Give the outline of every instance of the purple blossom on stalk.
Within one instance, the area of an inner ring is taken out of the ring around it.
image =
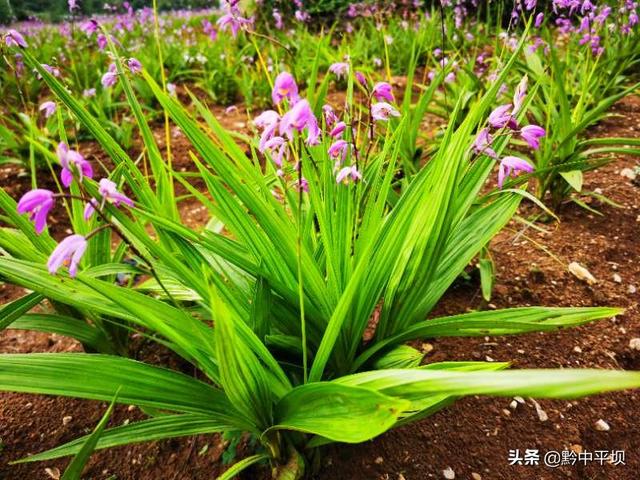
[[[86,35],[90,37],[91,36],[98,30],[98,23],[95,19],[90,19],[82,24],[80,27],[81,31],[83,31]]]
[[[295,104],[291,110],[284,114],[281,120],[279,130],[281,135],[286,135],[287,138],[292,139],[294,130],[302,132],[306,127],[308,131],[307,144],[312,145],[317,145],[320,134],[317,120],[314,115],[309,103],[306,99],[302,99]]]
[[[175,84],[171,83],[167,83],[166,87],[168,92],[170,96],[176,97],[177,95],[177,88]]]
[[[357,169],[355,165],[351,166],[345,167],[340,170],[336,176],[336,182],[339,183],[347,184],[351,182],[356,182],[362,179],[362,175]]]
[[[374,85],[372,92],[373,96],[379,101],[386,101],[392,103],[395,101],[392,91],[392,88],[390,84],[386,82],[379,82]]]
[[[47,64],[41,64],[42,68],[55,77],[59,77],[60,75],[60,70],[56,67],[51,66]],[[38,78],[41,78],[40,74],[39,76],[38,74]]]
[[[98,190],[103,199],[110,203],[114,204],[116,206],[120,206],[120,204],[124,204],[130,206],[128,207],[133,207],[134,203],[132,200],[122,193],[118,191],[117,186],[114,182],[106,178],[102,178],[99,183],[99,188]]]
[[[349,64],[345,62],[338,62],[331,65],[328,70],[331,73],[335,74],[338,79],[340,79],[347,76],[349,71]]]
[[[521,80],[515,90],[513,100],[513,108],[512,115],[515,116],[520,110],[525,99],[527,94],[528,84],[528,77],[525,75]]]
[[[43,189],[36,189],[30,191],[23,195],[17,205],[17,212],[21,214],[30,213],[30,221],[34,222],[36,234],[41,234],[46,225],[47,217],[48,214],[53,207],[55,202],[53,192]]]
[[[56,103],[52,101],[47,101],[40,105],[39,110],[44,113],[45,118],[49,118],[50,117],[56,112],[56,107],[57,109]]]
[[[297,102],[299,98],[298,93],[298,88],[294,78],[289,72],[281,72],[275,79],[272,95],[273,102],[277,105],[285,98],[288,98],[291,103]]]
[[[326,104],[322,107],[323,114],[325,121],[326,127],[331,128],[335,123],[339,121],[339,120],[333,109],[330,105]]]
[[[73,150],[69,149],[66,143],[62,142],[58,145],[57,154],[62,167],[61,178],[62,183],[65,187],[69,187],[73,180],[73,174],[72,167],[75,167],[79,176],[79,182],[85,177],[92,178],[93,176],[93,170],[90,163],[79,153]]]
[[[340,137],[346,128],[346,123],[342,121],[339,121],[333,128],[330,132],[330,136],[334,138],[336,138]]]
[[[392,116],[399,117],[401,113],[388,103],[384,102],[380,102],[375,104],[371,106],[372,119],[379,121],[386,121]]]
[[[23,48],[27,48],[28,44],[22,35],[17,30],[11,29],[5,34],[5,44],[9,47],[13,46],[17,46]]]
[[[341,164],[346,158],[348,152],[349,146],[348,142],[344,140],[338,140],[332,144],[328,150],[329,157],[339,160]]]
[[[274,25],[278,30],[282,30],[284,28],[284,24],[281,13],[276,9],[274,9],[272,13],[272,14],[274,21]]]
[[[499,188],[502,188],[505,179],[509,177],[512,173],[516,175],[522,172],[532,173],[534,169],[529,163],[519,157],[511,156],[505,156],[500,162],[498,176],[498,184]]]
[[[366,87],[367,85],[367,80],[365,76],[362,72],[358,71],[356,71],[355,76],[356,80],[362,85]]]
[[[211,22],[207,19],[203,19],[201,23],[202,23],[204,33],[209,36],[209,38],[214,42],[217,38],[217,31]]]
[[[103,34],[99,34],[97,37],[97,42],[99,49],[100,50],[104,50],[108,44],[108,42],[107,37]]]
[[[129,69],[132,74],[137,74],[141,72],[142,70],[142,65],[140,61],[133,57],[128,59],[127,64],[127,65]]]
[[[263,150],[261,151],[269,150],[272,155],[272,159],[276,165],[280,168],[282,167],[282,163],[286,152],[287,146],[286,140],[282,137],[278,136],[274,136],[264,143]]]
[[[494,128],[497,129],[503,128],[509,124],[513,120],[512,113],[512,104],[506,104],[498,107],[492,111],[488,118],[489,125]]]
[[[72,13],[73,13],[74,10],[78,8],[77,0],[68,0],[68,4],[69,12]]]
[[[544,14],[545,13],[541,12],[536,15],[534,25],[535,28],[539,28],[542,24],[544,20]]]
[[[108,88],[112,87],[116,84],[118,79],[118,75],[117,70],[115,64],[111,63],[108,70],[101,78],[101,82],[104,88]]]
[[[493,140],[487,127],[479,132],[472,146],[473,151],[478,155],[483,154],[493,158],[497,159],[497,155],[495,151],[491,148],[491,145]]]
[[[98,208],[98,203],[96,199],[92,198],[85,206],[85,208],[83,214],[83,218],[86,222],[87,221],[91,218],[94,213],[96,208]]]
[[[521,129],[520,134],[521,136],[527,143],[532,149],[537,150],[540,145],[539,139],[546,134],[545,130],[541,127],[536,125],[527,125]]]
[[[95,88],[91,88],[89,89],[85,89],[83,92],[83,97],[88,98],[94,97],[96,94],[96,90]]]
[[[260,140],[259,151],[264,152],[267,142],[272,139],[277,129],[280,119],[280,117],[278,113],[272,110],[267,110],[254,119],[255,126],[263,130]]]
[[[87,242],[86,238],[80,235],[75,234],[69,236],[62,240],[54,250],[49,258],[47,265],[50,274],[54,274],[63,266],[68,266],[69,274],[73,279],[76,275],[78,266],[87,247]]]
[[[308,193],[309,191],[309,184],[306,178],[302,177],[300,180],[295,182],[295,186],[297,190],[303,192]]]

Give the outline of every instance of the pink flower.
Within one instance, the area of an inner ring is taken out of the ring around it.
[[[340,122],[336,124],[330,133],[330,137],[337,138],[342,135],[342,134],[346,128],[346,126],[345,122],[341,121]]]
[[[373,96],[379,101],[385,101],[393,103],[395,100],[392,92],[392,88],[390,84],[386,82],[379,82],[374,85],[372,92]]]
[[[83,97],[88,98],[94,97],[96,94],[96,90],[95,88],[91,88],[89,89],[85,89],[83,92]]]
[[[85,208],[83,213],[83,217],[85,221],[88,221],[92,216],[98,206],[98,201],[94,198],[92,198],[85,206]]]
[[[64,142],[62,142],[58,145],[57,152],[58,158],[63,168],[61,174],[61,181],[65,187],[69,187],[74,179],[72,168],[75,168],[79,176],[79,181],[82,181],[83,177],[93,178],[93,171],[90,163],[84,159],[82,155],[74,150],[70,150]]]
[[[272,93],[272,97],[273,101],[277,106],[284,98],[288,98],[291,103],[297,102],[299,98],[298,93],[298,88],[294,78],[289,72],[282,72],[276,77]]]
[[[282,137],[278,136],[274,136],[274,137],[265,142],[264,146],[263,151],[268,150],[271,152],[272,159],[279,168],[282,167],[282,163],[286,152],[287,146],[286,140]]]
[[[220,30],[224,31],[230,29],[233,37],[236,37],[239,31],[243,26],[251,24],[251,21],[247,19],[242,17],[236,13],[227,13],[219,18],[216,23]]]
[[[56,103],[52,101],[47,101],[40,105],[39,110],[44,113],[45,118],[49,118],[51,116],[56,112],[56,107],[57,109]]]
[[[323,114],[325,119],[325,123],[328,128],[330,128],[339,120],[333,109],[330,105],[326,104],[322,107]]]
[[[141,72],[142,70],[142,65],[140,61],[133,57],[128,59],[127,64],[129,69],[132,74],[137,74]]]
[[[118,206],[123,203],[133,208],[134,202],[122,193],[117,190],[117,185],[112,181],[106,178],[102,178],[99,183],[99,192],[103,199]]]
[[[483,154],[488,156],[492,158],[497,158],[496,152],[491,148],[491,144],[493,140],[489,132],[489,128],[484,128],[486,129],[481,130],[475,140],[472,147],[474,152],[479,155]]]
[[[14,46],[18,46],[22,48],[27,48],[28,45],[23,36],[17,31],[11,28],[5,35],[5,44],[9,47]]]
[[[317,121],[307,99],[302,99],[295,104],[292,109],[285,113],[281,120],[279,130],[281,135],[286,135],[288,139],[293,139],[293,131],[296,130],[301,133],[307,127],[308,135],[307,142],[310,146],[318,143],[320,132]]]
[[[86,35],[90,37],[91,36],[98,30],[98,23],[95,19],[91,19],[81,24],[80,28]]]
[[[498,184],[499,188],[503,188],[504,180],[510,176],[512,172],[516,175],[521,172],[526,172],[531,173],[535,169],[529,163],[519,157],[511,156],[505,156],[500,162],[498,177]]]
[[[43,189],[36,189],[30,191],[23,195],[17,205],[17,212],[21,214],[30,213],[30,220],[34,222],[36,234],[40,234],[45,229],[48,214],[55,204],[53,192]]]
[[[63,265],[69,267],[69,274],[73,279],[77,273],[77,268],[87,247],[87,241],[85,237],[76,234],[67,237],[61,241],[52,253],[48,260],[47,265],[50,274],[55,274]]]
[[[513,122],[512,111],[512,104],[506,104],[500,106],[493,110],[489,116],[488,121],[490,126],[494,128],[499,129],[504,127]]]
[[[535,28],[539,28],[544,20],[544,14],[545,13],[541,12],[536,15],[535,20],[534,26]]]
[[[117,83],[118,77],[116,66],[112,63],[109,67],[108,71],[102,76],[101,82],[104,88],[109,88],[113,86]]]
[[[263,129],[261,136],[259,147],[260,152],[264,152],[266,142],[268,142],[274,135],[277,129],[280,119],[280,117],[278,113],[272,110],[267,110],[254,119],[254,123],[258,128]]]
[[[97,43],[100,50],[104,50],[108,44],[108,42],[107,37],[103,34],[99,34],[97,38]]]
[[[366,86],[367,86],[367,80],[365,76],[362,72],[357,71],[355,74],[356,79],[361,85]]]
[[[526,97],[528,84],[528,77],[525,75],[521,80],[516,88],[513,99],[513,108],[512,115],[515,116],[519,112],[522,105]]]
[[[328,70],[332,73],[335,74],[338,79],[342,78],[347,76],[349,71],[349,64],[344,62],[339,62],[331,65]]]
[[[384,102],[380,102],[375,104],[371,108],[372,116],[374,120],[387,121],[391,116],[398,117],[401,115],[393,106],[388,103]]]
[[[335,159],[339,159],[341,164],[345,159],[349,149],[349,143],[344,140],[338,140],[329,147],[328,152],[329,156]]]
[[[546,132],[542,127],[535,125],[527,125],[521,129],[520,134],[522,137],[532,149],[537,150],[540,146],[539,138],[545,136]]]
[[[355,165],[353,166],[345,167],[341,169],[338,173],[336,177],[336,182],[346,184],[350,183],[351,181],[355,182],[362,179],[362,175],[357,169]]]

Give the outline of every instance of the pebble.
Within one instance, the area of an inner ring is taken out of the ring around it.
[[[62,421],[65,426],[69,424],[72,421],[73,417],[71,416],[67,416],[63,417]]]
[[[620,175],[629,179],[632,180],[636,179],[637,174],[636,173],[633,169],[629,168],[625,168],[620,171]]]
[[[593,275],[583,266],[576,262],[571,262],[568,266],[568,271],[579,279],[586,282],[591,285],[597,283],[597,281]]]
[[[548,420],[548,416],[546,412],[542,409],[538,402],[533,399],[531,399],[532,403],[533,403],[537,413],[538,417],[541,422],[545,422]]]
[[[59,480],[61,476],[61,471],[57,468],[45,468],[44,470],[48,477],[55,480]]]
[[[594,426],[597,431],[609,431],[610,429],[610,427],[608,423],[602,419],[599,419],[595,424],[595,426]]]
[[[573,350],[574,352],[578,353],[582,353],[582,351],[581,347],[577,346],[575,346]]]
[[[620,275],[616,273],[613,276],[613,281],[617,283],[622,283],[622,279]]]
[[[475,472],[472,472],[471,475],[472,479],[475,480],[482,480],[482,476],[479,474]]]
[[[378,457],[373,461],[377,464],[382,464],[384,461],[383,457],[380,456]]]
[[[627,292],[630,294],[635,294],[637,290],[636,286],[634,285],[629,285],[627,289]]]
[[[443,474],[444,478],[448,480],[452,480],[455,479],[455,473],[451,467],[446,468],[448,469],[443,470]]]
[[[634,350],[639,350],[640,352],[640,338],[632,338],[629,342],[629,347]]]

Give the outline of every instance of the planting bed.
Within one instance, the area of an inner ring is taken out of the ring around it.
[[[458,280],[445,296],[433,314],[455,314],[469,310],[535,305],[560,306],[620,306],[626,309],[623,315],[565,331],[504,337],[446,339],[416,344],[428,352],[425,361],[469,360],[512,361],[514,368],[590,367],[640,370],[640,351],[631,340],[640,337],[640,311],[638,303],[640,284],[640,187],[619,172],[635,165],[635,159],[619,157],[615,162],[585,175],[585,189],[600,191],[620,206],[591,202],[604,216],[596,215],[570,203],[559,212],[560,220],[526,229],[515,220],[490,243],[497,270],[493,299],[488,305],[482,298],[476,271],[469,267],[470,280]],[[543,401],[512,404],[512,398],[493,399],[474,397],[464,399],[423,421],[397,429],[363,445],[338,445],[325,449],[319,479],[405,479],[444,478],[454,472],[455,478],[500,480],[581,479],[636,480],[640,474],[640,426],[638,422],[640,393],[635,391],[601,395],[575,401]],[[65,467],[67,460],[8,466],[9,461],[53,447],[91,431],[105,411],[106,403],[0,392],[0,479],[54,479]],[[95,453],[83,477],[102,480],[209,479],[223,470],[222,460],[226,442],[218,434],[123,447]],[[553,469],[542,466],[509,466],[508,456],[511,449],[549,451],[625,450],[625,465],[600,465],[596,462]],[[0,334],[0,353],[79,351],[79,344],[61,337],[8,329]],[[615,115],[590,130],[590,136],[640,136],[640,98],[630,96],[612,109]],[[139,337],[130,346],[135,357],[151,363],[168,365],[192,375],[191,368]],[[0,181],[15,199],[29,188],[29,180],[11,167],[3,167]],[[144,418],[139,409],[118,406],[109,424],[115,425]],[[587,268],[599,282],[590,285],[569,273],[566,266],[575,260]],[[20,288],[0,284],[0,304],[20,296]],[[189,211],[188,203],[181,211],[194,225],[206,221],[206,212]],[[245,479],[268,477],[267,472],[258,468],[243,473]],[[65,223],[53,224],[55,237],[67,235]],[[519,214],[526,218],[537,210],[524,203]],[[236,459],[249,453],[241,441]],[[241,129],[242,115],[229,120]],[[177,151],[177,158],[184,158],[186,152]],[[603,432],[601,419],[610,427]]]

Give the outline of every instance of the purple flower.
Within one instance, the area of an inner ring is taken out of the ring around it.
[[[528,77],[525,75],[521,80],[515,90],[513,100],[513,107],[512,116],[515,116],[520,110],[525,99],[527,94],[528,82]]]
[[[346,123],[342,121],[339,121],[333,128],[330,132],[330,136],[334,138],[336,138],[340,137],[346,128]]]
[[[401,115],[393,106],[388,103],[384,102],[380,102],[372,105],[371,110],[372,116],[374,120],[387,121],[391,116],[398,117]]]
[[[333,63],[329,68],[328,71],[336,75],[337,78],[339,79],[347,76],[349,71],[349,64],[344,62]]]
[[[71,13],[77,8],[78,8],[77,0],[68,0],[69,13],[70,11]]]
[[[232,36],[236,37],[239,31],[243,26],[251,23],[249,20],[238,15],[233,13],[227,13],[219,18],[216,23],[220,30],[224,31],[231,28]]]
[[[58,146],[57,153],[59,160],[63,168],[61,174],[61,181],[65,187],[69,187],[73,180],[73,173],[72,168],[76,169],[79,176],[79,180],[82,181],[83,177],[93,178],[93,171],[90,163],[84,159],[82,155],[74,150],[70,150],[64,142],[62,142]]]
[[[393,103],[395,100],[392,92],[392,88],[390,84],[386,82],[379,82],[374,85],[372,92],[373,96],[379,101],[385,101]]]
[[[116,66],[112,63],[109,67],[108,71],[102,76],[101,82],[104,88],[109,88],[113,86],[117,83],[118,77]]]
[[[49,258],[47,265],[50,274],[55,274],[63,265],[69,267],[69,274],[73,279],[77,273],[77,268],[87,247],[87,242],[86,238],[80,235],[74,234],[63,239],[54,250]]]
[[[273,101],[277,106],[284,98],[288,98],[291,103],[297,102],[299,98],[298,93],[298,88],[294,78],[289,72],[282,72],[276,77],[272,93],[272,97]]]
[[[97,43],[100,50],[104,50],[108,44],[108,42],[107,37],[103,34],[99,34],[97,38]]]
[[[293,131],[296,130],[301,133],[307,127],[308,133],[307,143],[310,145],[317,145],[320,132],[317,121],[306,98],[297,102],[290,111],[284,114],[281,120],[279,130],[281,135],[286,135],[288,139],[293,139]]]
[[[89,89],[85,89],[83,92],[83,97],[88,98],[94,97],[96,94],[96,90],[95,88],[91,88]]]
[[[329,147],[328,152],[329,156],[335,159],[339,159],[341,164],[344,161],[348,152],[349,146],[348,142],[344,140],[338,140]]]
[[[365,76],[362,72],[358,71],[355,74],[356,80],[362,85],[366,87],[367,85],[367,80]]]
[[[329,129],[330,128],[339,120],[333,109],[330,105],[326,104],[322,107],[322,109],[326,125]]]
[[[520,133],[521,137],[525,140],[532,149],[537,150],[540,144],[539,138],[545,136],[546,132],[542,127],[535,125],[527,125],[521,129]]]
[[[505,156],[500,162],[498,177],[498,184],[499,188],[502,188],[505,179],[513,173],[516,175],[521,172],[533,172],[534,168],[527,162],[519,157],[511,156]]]
[[[85,221],[88,221],[91,217],[95,211],[95,210],[98,206],[98,201],[94,198],[92,198],[85,206],[84,212],[83,213],[83,217]]]
[[[539,28],[543,22],[544,18],[544,14],[543,12],[539,12],[535,18],[534,26],[535,28]]]
[[[488,118],[489,125],[494,128],[497,129],[503,128],[512,122],[512,104],[506,104],[498,107],[492,111]]]
[[[282,167],[282,162],[286,152],[287,146],[286,140],[280,136],[274,136],[264,143],[263,149],[262,151],[268,150],[271,152],[272,158],[274,162],[279,168]]]
[[[261,136],[259,147],[260,152],[264,152],[267,142],[272,139],[278,127],[280,117],[278,113],[272,110],[267,110],[254,119],[254,123],[258,128],[263,129]]]
[[[342,168],[338,173],[336,177],[336,182],[339,183],[347,184],[351,181],[355,182],[362,179],[362,175],[357,169],[355,165],[354,166],[346,167]]]
[[[140,61],[133,57],[128,59],[127,64],[129,69],[132,74],[136,74],[141,72],[142,70],[142,65]]]
[[[80,28],[86,35],[90,37],[91,36],[97,31],[98,27],[98,23],[95,19],[91,19],[81,24]]]
[[[18,46],[22,48],[27,48],[28,45],[24,38],[18,31],[12,29],[7,32],[5,36],[5,44],[9,47],[14,46]]]
[[[102,178],[99,183],[99,192],[105,200],[117,206],[119,206],[122,202],[130,207],[133,207],[134,203],[132,200],[122,193],[117,190],[117,185],[112,181],[106,178]]]
[[[21,214],[30,213],[30,220],[34,222],[36,234],[40,234],[45,229],[48,214],[55,204],[53,192],[43,189],[36,189],[28,192],[22,196],[17,206],[17,212]]]
[[[52,101],[47,101],[40,105],[39,110],[44,113],[45,118],[49,118],[51,116],[56,112],[56,107],[57,109],[56,103]]]
[[[491,145],[493,140],[487,127],[479,132],[472,146],[474,152],[479,155],[483,154],[488,156],[492,158],[497,158],[497,154],[491,147]]]

